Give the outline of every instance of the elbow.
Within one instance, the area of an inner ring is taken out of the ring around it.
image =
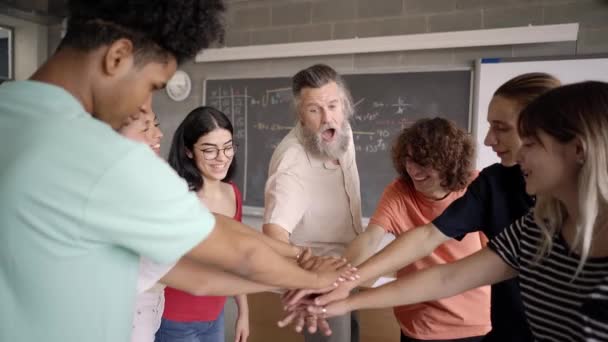
[[[211,279],[213,274],[206,274],[203,281],[203,277],[196,275],[189,277],[188,281],[183,282],[178,284],[172,284],[170,283],[166,285],[175,288],[189,294],[193,296],[207,296],[212,295],[213,290],[212,283]]]
[[[211,292],[208,286],[206,285],[201,285],[201,286],[194,288],[186,292],[189,294],[193,296],[210,296],[211,294]]]

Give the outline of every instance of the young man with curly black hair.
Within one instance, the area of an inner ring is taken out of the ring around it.
[[[115,132],[157,89],[162,88],[181,62],[190,58],[223,35],[224,3],[219,0],[122,0],[73,1],[69,2],[70,15],[66,35],[55,54],[27,80],[5,84],[0,89],[0,144],[4,147],[0,153],[0,324],[0,341],[92,342],[129,340],[139,258],[143,256],[160,263],[172,263],[181,257],[200,265],[213,266],[217,276],[235,277],[276,287],[328,287],[339,277],[336,271],[306,272],[278,254],[295,257],[301,252],[298,248],[280,245],[269,246],[247,228],[229,219],[209,213],[171,168],[146,147],[123,138]]]

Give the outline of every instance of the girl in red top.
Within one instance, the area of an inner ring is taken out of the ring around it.
[[[169,163],[187,182],[192,191],[197,193],[202,203],[212,211],[241,221],[242,213],[242,202],[240,193],[235,184],[229,182],[235,172],[236,164],[234,159],[236,147],[233,141],[233,127],[229,120],[222,112],[210,107],[199,107],[190,112],[177,129],[174,135],[168,159]],[[161,326],[156,335],[156,342],[224,342],[224,319],[223,309],[227,297],[194,296],[182,291],[167,287],[165,291],[165,309]],[[235,297],[238,308],[235,342],[245,342],[249,334],[248,309],[246,295],[239,295]]]

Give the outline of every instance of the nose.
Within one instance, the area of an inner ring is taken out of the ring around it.
[[[228,160],[228,159],[225,154],[225,150],[218,150],[218,154],[215,159],[215,160],[220,161],[224,161]]]
[[[330,122],[332,119],[331,113],[328,109],[328,108],[323,107],[321,110],[321,123],[325,124]]]
[[[484,145],[487,146],[491,147],[496,145],[497,144],[497,140],[495,134],[492,129],[493,128],[490,128],[487,133],[484,140]]]

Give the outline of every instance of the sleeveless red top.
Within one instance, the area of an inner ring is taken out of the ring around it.
[[[174,321],[182,322],[203,321],[213,321],[217,319],[222,311],[226,300],[225,296],[194,296],[182,291],[168,287],[165,287],[165,305],[163,318]],[[233,218],[241,223],[242,217],[242,198],[240,192],[235,184],[231,183],[235,194],[236,202],[236,212]]]

